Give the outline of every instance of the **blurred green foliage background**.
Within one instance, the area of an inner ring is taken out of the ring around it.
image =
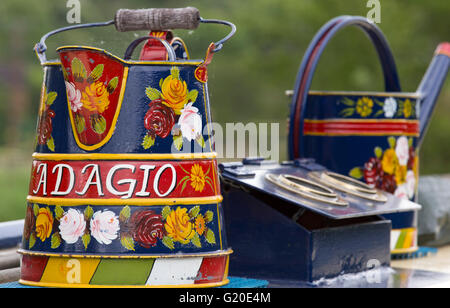
[[[280,159],[286,159],[286,124],[290,101],[284,94],[285,90],[292,89],[303,54],[317,30],[330,19],[339,15],[357,15],[366,16],[369,11],[366,0],[247,0],[243,1],[233,0],[144,0],[81,0],[81,23],[111,20],[118,8],[175,7],[195,6],[200,10],[202,17],[228,20],[236,24],[238,32],[214,58],[209,70],[209,83],[213,120],[222,124],[229,122],[280,122]],[[25,207],[42,76],[41,68],[32,48],[42,35],[56,28],[68,26],[66,16],[69,10],[66,0],[0,0],[0,221],[23,218]],[[396,59],[403,90],[410,92],[415,91],[439,42],[450,40],[450,1],[432,0],[381,0],[381,28],[389,41]],[[313,81],[313,90],[351,90],[382,91],[384,85],[377,55],[368,40],[359,29],[346,29],[335,37],[324,53]],[[421,174],[450,173],[450,81],[446,81],[421,151]],[[113,26],[106,29],[80,30],[58,34],[47,41],[49,58],[56,58],[55,48],[65,44],[81,44],[103,48],[119,56],[123,56],[125,48],[138,33],[117,33]],[[228,28],[214,25],[201,25],[197,31],[175,31],[187,44],[192,58],[203,58],[208,44],[221,38],[227,33]]]

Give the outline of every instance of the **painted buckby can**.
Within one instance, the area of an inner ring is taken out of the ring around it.
[[[450,43],[441,43],[437,48],[431,63],[416,92],[412,93],[402,92],[393,55],[386,39],[380,29],[373,23],[362,17],[356,16],[339,16],[326,23],[318,32],[311,42],[302,61],[297,77],[291,105],[289,135],[289,155],[291,159],[306,157],[313,157],[319,163],[335,172],[363,180],[372,187],[384,190],[413,201],[417,200],[419,173],[419,149],[442,86],[446,78],[450,61]],[[385,82],[386,92],[327,91],[310,91],[313,75],[321,55],[330,40],[341,30],[348,27],[356,27],[365,32],[377,51],[380,61]],[[417,210],[407,213],[385,215],[392,221],[391,246],[393,255],[417,251]]]
[[[54,287],[209,287],[227,284],[229,254],[233,253],[226,243],[217,163],[210,132],[211,119],[207,83],[207,67],[213,56],[235,32],[235,25],[225,21],[203,19],[196,8],[169,9],[119,10],[112,21],[71,26],[53,31],[44,36],[35,49],[44,70],[44,75],[37,127],[36,146],[33,159],[21,253],[21,284]],[[139,38],[131,43],[122,58],[98,48],[83,46],[63,46],[57,49],[60,61],[47,61],[45,54],[45,39],[64,30],[114,25],[118,31],[151,30],[150,35]],[[204,60],[190,60],[186,46],[180,38],[175,38],[169,29],[195,29],[201,23],[217,23],[231,26],[231,32],[227,37],[209,46]],[[133,51],[145,41],[138,61],[131,60]]]

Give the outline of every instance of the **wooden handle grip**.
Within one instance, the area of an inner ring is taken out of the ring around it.
[[[171,8],[173,9],[163,8],[139,9],[137,10],[121,9],[116,12],[115,19],[115,25],[117,30],[121,32],[140,30],[161,30],[184,29],[195,29],[198,27],[200,20],[200,14],[197,8],[191,7],[187,7],[185,8]]]

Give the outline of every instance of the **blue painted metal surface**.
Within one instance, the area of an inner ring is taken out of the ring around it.
[[[21,242],[24,225],[24,219],[20,220],[17,220],[4,222],[0,223],[0,249],[8,248],[17,246]]]

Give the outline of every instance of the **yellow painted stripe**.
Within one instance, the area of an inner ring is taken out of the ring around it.
[[[50,160],[57,161],[74,160],[78,161],[91,160],[177,160],[208,159],[217,158],[217,152],[210,152],[208,153],[183,153],[161,154],[119,154],[101,153],[79,154],[64,154],[42,153],[35,153],[31,156],[35,159],[40,160]]]
[[[203,63],[203,60],[199,61],[177,61],[173,62],[163,61],[139,61],[125,60],[121,58],[110,53],[103,49],[94,47],[79,45],[69,45],[67,46],[63,46],[56,49],[57,52],[68,50],[77,49],[77,50],[81,49],[94,51],[101,52],[125,64],[138,65],[188,65],[197,66]]]
[[[40,282],[47,283],[51,283],[72,284],[74,283],[89,284],[90,280],[95,272],[99,263],[100,263],[101,259],[83,258],[78,259],[67,257],[62,258],[56,257],[49,258]]]
[[[83,199],[61,198],[50,198],[30,196],[27,197],[27,201],[31,203],[37,203],[49,205],[75,206],[90,205],[96,206],[99,205],[125,206],[123,205],[139,206],[171,205],[202,204],[209,204],[221,202],[224,198],[220,195],[209,197],[185,198],[162,198],[158,199],[154,198],[147,198],[139,199],[135,198],[125,199],[113,199],[109,198],[103,199],[101,198],[97,199],[87,198]]]
[[[199,288],[216,287],[225,285],[229,283],[229,279],[225,279],[220,282],[197,284],[173,285],[137,285],[139,286],[133,285],[101,285],[79,284],[56,283],[40,282],[36,282],[19,279],[19,283],[26,285],[35,286],[49,287],[62,288]]]
[[[218,256],[229,255],[233,253],[233,249],[229,249],[222,251],[218,251],[203,253],[191,253],[175,254],[149,255],[151,254],[143,255],[137,255],[139,254],[131,255],[104,255],[82,254],[63,254],[42,252],[38,252],[30,251],[22,249],[18,249],[18,253],[24,255],[40,256],[44,256],[64,258],[76,258],[99,259],[124,259],[143,258],[141,259],[150,258],[179,258],[202,257],[214,257]]]
[[[308,95],[321,95],[319,96],[327,95],[331,95],[354,96],[374,96],[378,97],[382,96],[386,97],[403,98],[410,98],[417,99],[421,96],[417,93],[407,92],[374,92],[366,91],[368,92],[346,91],[314,91],[312,90],[308,92]]]

